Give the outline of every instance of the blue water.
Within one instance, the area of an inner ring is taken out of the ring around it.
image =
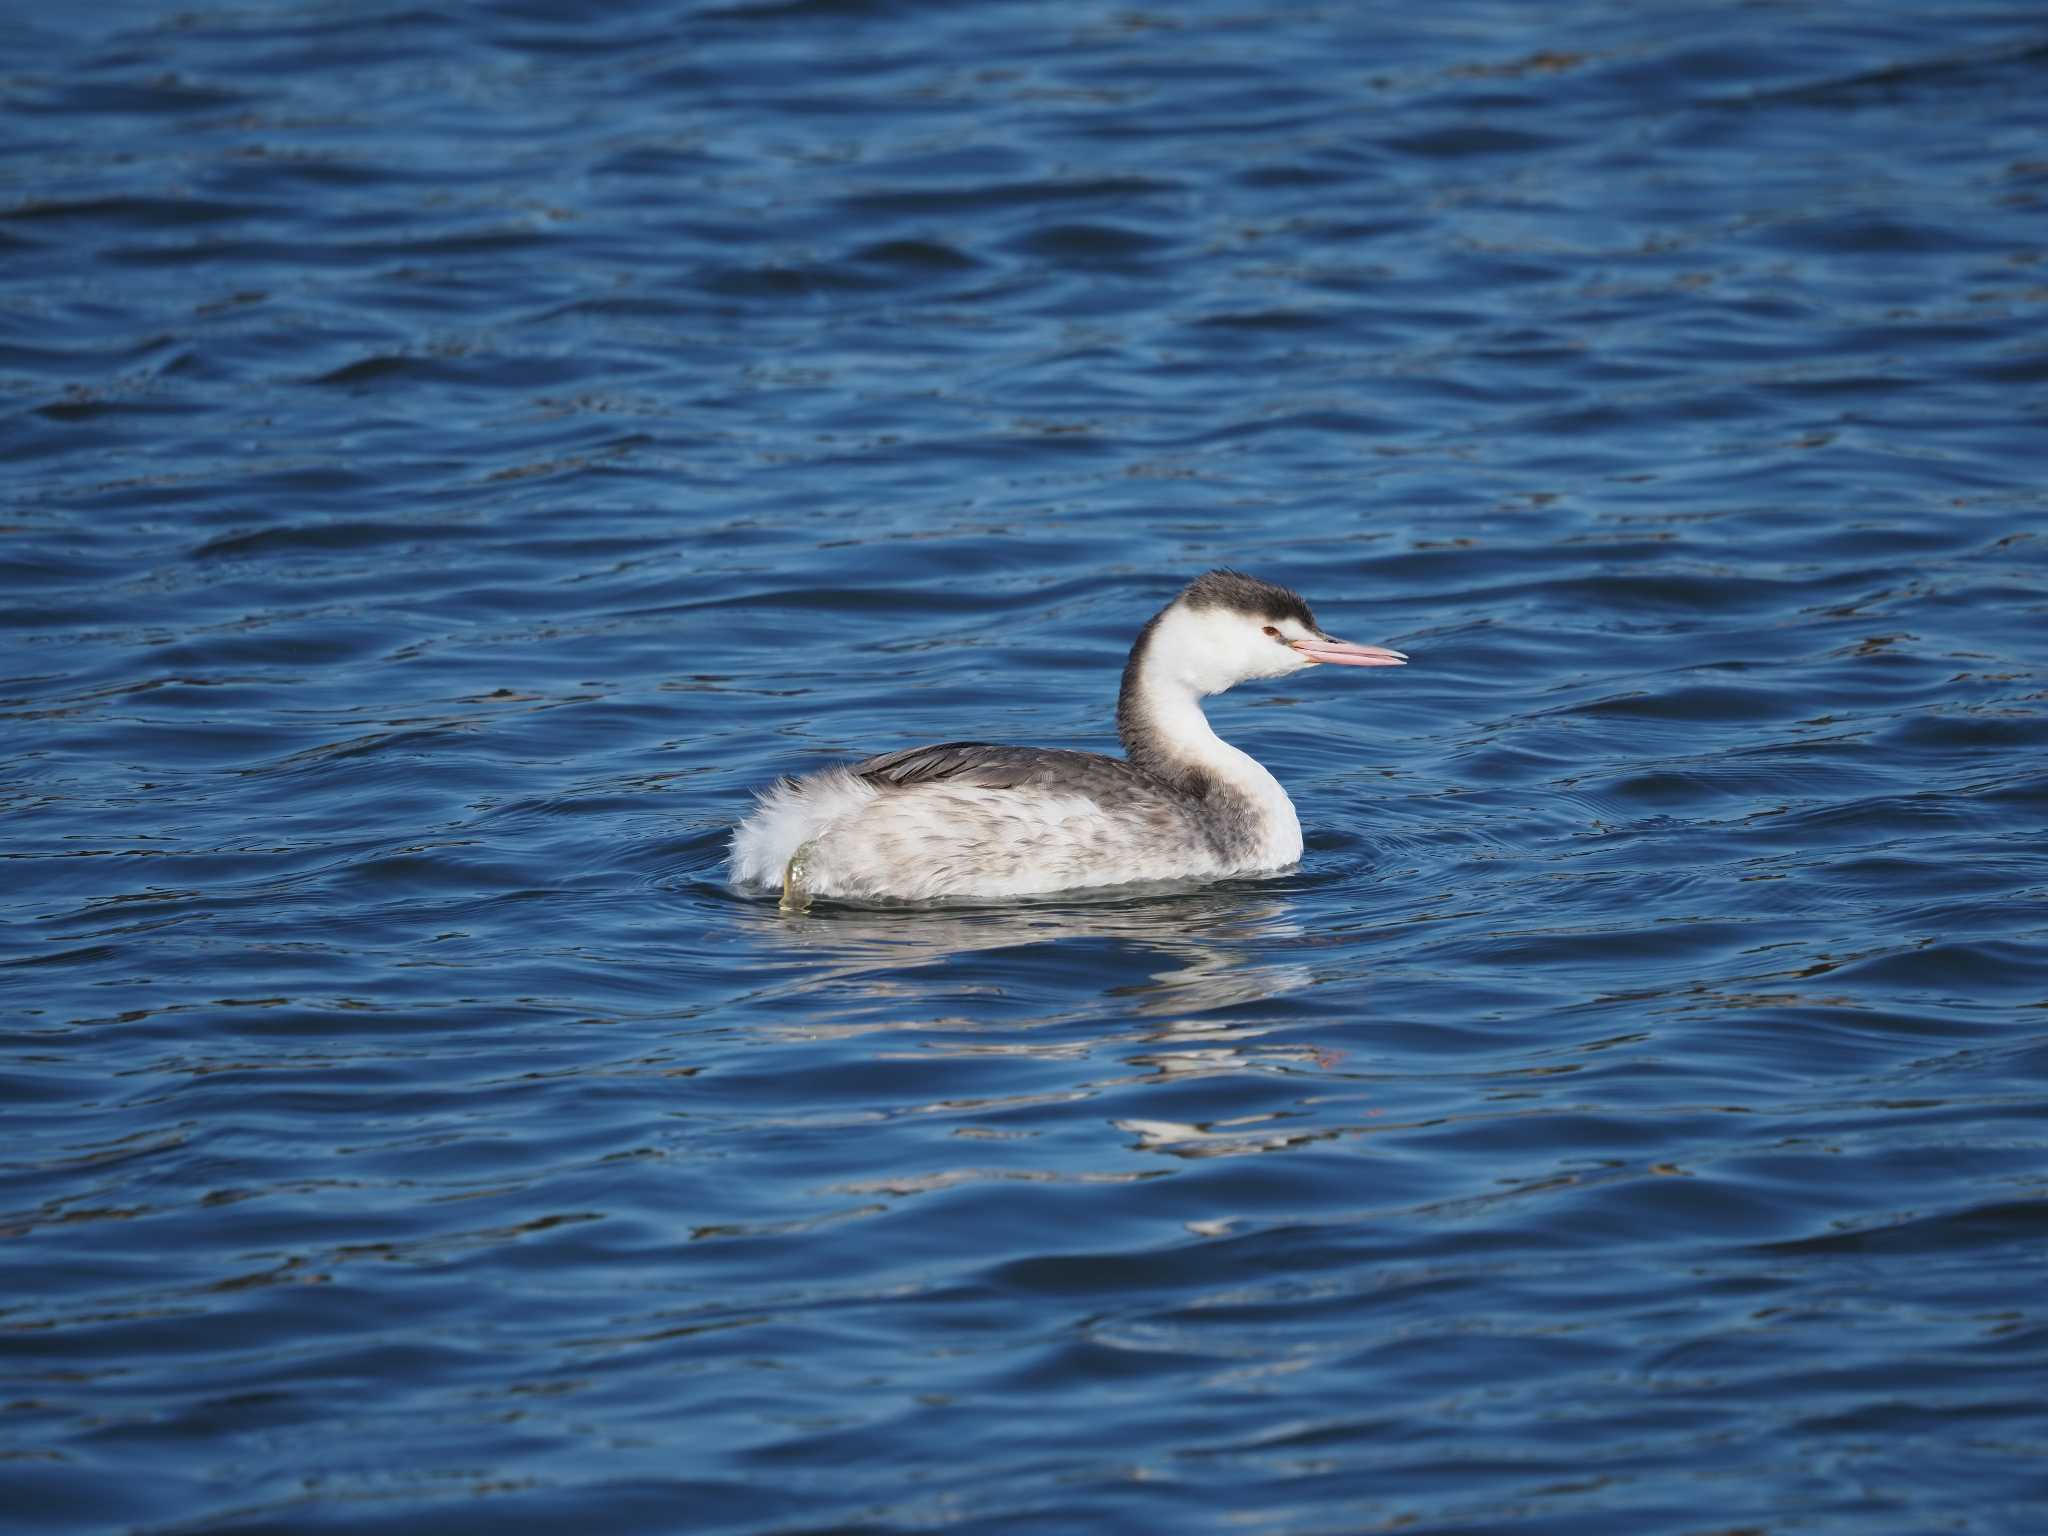
[[[1088,1532],[2023,1533],[2048,1529],[2048,24],[2033,4],[1121,4],[357,5],[14,5],[0,56],[0,1526],[51,1532]],[[850,756],[963,736],[1106,749],[1123,648],[1181,581],[1221,563],[1300,587],[1332,632],[1412,653],[1405,671],[1318,673],[1216,701],[1218,728],[1276,769],[1308,828],[1299,871],[1200,891],[985,910],[779,912],[724,888],[723,842],[760,782]]]

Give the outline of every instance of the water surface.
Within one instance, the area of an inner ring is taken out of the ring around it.
[[[1425,7],[797,4],[24,6],[0,41],[0,1116],[0,1510],[33,1531],[1092,1532],[2028,1533],[2048,1519],[2048,923],[2048,29],[2034,6],[1448,4]],[[1273,879],[1001,909],[782,914],[724,888],[723,842],[758,783],[849,756],[962,737],[1109,749],[1116,674],[1135,628],[1190,575],[1228,563],[1301,588],[1332,632],[1412,653],[1403,672],[1318,673],[1217,700],[1214,720],[1290,786],[1308,834],[1302,867]]]

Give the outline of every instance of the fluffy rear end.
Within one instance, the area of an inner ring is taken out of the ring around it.
[[[780,890],[786,865],[797,849],[839,823],[854,817],[876,797],[876,788],[842,769],[831,769],[798,780],[782,779],[759,794],[755,810],[734,831],[730,844],[729,879],[735,887],[750,890]]]

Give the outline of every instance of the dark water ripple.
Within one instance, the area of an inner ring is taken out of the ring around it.
[[[0,1523],[50,1531],[1113,1531],[2026,1532],[2048,1519],[2048,1014],[2048,503],[2039,468],[2048,416],[2048,25],[2025,5],[1293,7],[885,4],[356,6],[24,7],[0,37],[0,1115]],[[779,914],[723,889],[724,835],[762,779],[857,752],[966,735],[1106,747],[1115,671],[1135,625],[1190,572],[1228,561],[1303,587],[1334,631],[1401,645],[1415,666],[1234,696],[1217,718],[1290,784],[1309,832],[1303,867],[1271,880],[992,910]]]

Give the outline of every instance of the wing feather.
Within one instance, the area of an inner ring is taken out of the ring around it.
[[[1125,760],[1084,752],[969,742],[953,742],[912,748],[871,758],[851,766],[850,772],[879,786],[900,787],[931,783],[946,783],[992,789],[1037,788],[1083,794],[1093,798],[1158,789],[1151,778]]]

